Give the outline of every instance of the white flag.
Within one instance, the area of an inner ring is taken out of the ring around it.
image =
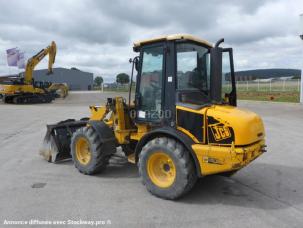
[[[12,48],[7,50],[6,49],[7,57],[8,66],[17,66],[17,64],[19,56],[19,50],[16,48]]]

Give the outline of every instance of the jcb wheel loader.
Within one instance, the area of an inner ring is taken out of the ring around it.
[[[77,121],[71,119],[52,125],[48,125],[43,148],[40,152],[49,162],[54,162],[71,157],[77,169],[82,173],[92,175],[103,171],[106,167],[111,156],[116,152],[116,148],[120,146],[130,162],[137,164],[142,182],[151,193],[159,197],[167,199],[175,199],[187,193],[194,185],[198,177],[214,174],[228,174],[235,172],[244,167],[259,156],[265,151],[265,134],[262,120],[257,114],[236,107],[236,91],[234,71],[232,49],[219,47],[223,40],[219,40],[214,46],[206,41],[187,34],[177,34],[136,42],[133,49],[140,55],[132,60],[132,78],[135,68],[137,73],[134,103],[131,102],[131,88],[128,103],[121,97],[109,98],[104,106],[90,106],[91,116]]]

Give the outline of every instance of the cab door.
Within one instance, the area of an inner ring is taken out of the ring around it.
[[[164,48],[163,44],[158,44],[156,45],[151,45],[144,47],[141,51],[140,56],[141,64],[141,69],[138,76],[137,82],[138,84],[135,97],[136,103],[137,114],[136,119],[143,122],[159,122],[161,119],[163,104],[163,83],[165,74],[164,67]]]
[[[222,53],[222,98],[227,101],[230,105],[235,106],[237,106],[236,84],[235,77],[234,69],[233,56],[233,52],[232,48],[223,48]]]

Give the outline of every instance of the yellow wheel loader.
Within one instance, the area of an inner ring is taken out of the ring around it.
[[[39,152],[50,162],[55,162],[71,157],[76,167],[81,173],[90,175],[102,172],[108,164],[110,157],[115,154],[117,147],[121,147],[129,162],[137,164],[142,182],[151,193],[159,197],[167,199],[176,199],[189,191],[194,185],[198,178],[213,174],[232,174],[245,166],[265,152],[265,134],[262,120],[257,114],[236,107],[236,88],[234,72],[232,49],[218,46],[225,40],[219,40],[214,46],[208,42],[190,35],[182,34],[177,34],[136,42],[133,50],[139,54],[132,60],[132,78],[135,68],[137,72],[136,83],[136,89],[133,103],[130,89],[128,102],[122,97],[108,98],[105,106],[90,106],[91,116],[78,120],[69,119],[53,125],[48,125],[43,148]]]
[[[41,61],[45,56],[49,55],[48,68],[48,74],[52,74],[52,67],[55,61],[56,51],[56,44],[53,40],[52,43],[47,47],[39,52],[28,60],[24,74],[24,77],[8,77],[4,78],[0,83],[0,93],[4,102],[7,103],[21,104],[32,103],[49,103],[57,97],[66,97],[68,89],[67,84],[63,83],[35,82],[33,79],[33,73],[34,69]]]

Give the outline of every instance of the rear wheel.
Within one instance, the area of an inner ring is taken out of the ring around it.
[[[151,140],[145,145],[140,153],[138,167],[139,165],[139,172],[142,182],[151,193],[159,197],[166,199],[176,199],[188,192],[195,184],[197,177],[194,165],[189,153],[182,144],[173,139],[162,137]]]
[[[109,147],[109,144],[105,147],[98,135],[96,131],[91,127],[82,127],[75,132],[71,140],[71,155],[74,162],[75,166],[81,173],[86,174],[90,174],[88,175],[99,173],[105,169],[112,152],[114,152],[116,148]]]

